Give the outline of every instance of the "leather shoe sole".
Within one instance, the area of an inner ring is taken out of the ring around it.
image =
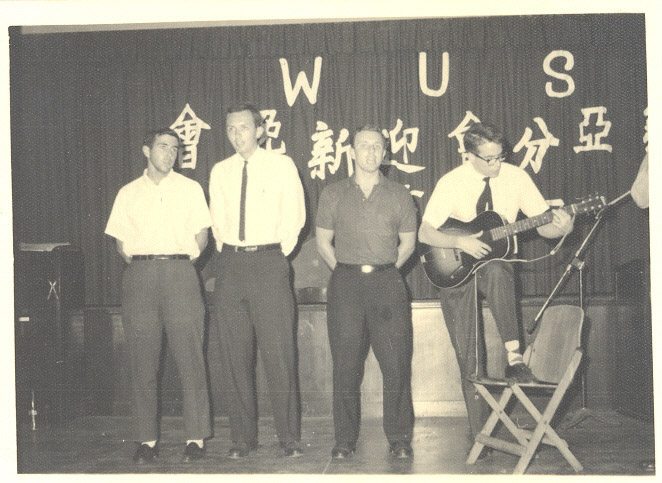
[[[255,451],[257,448],[257,442],[253,442],[249,443],[235,443],[231,448],[228,453],[228,457],[232,459],[240,459],[247,456],[251,451]]]

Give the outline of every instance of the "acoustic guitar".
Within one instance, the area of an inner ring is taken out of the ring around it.
[[[420,259],[427,277],[433,285],[439,288],[451,288],[459,286],[465,282],[474,272],[479,267],[490,260],[503,258],[509,255],[512,245],[512,236],[518,233],[542,226],[552,221],[553,215],[550,210],[539,215],[508,224],[499,214],[493,211],[485,211],[469,222],[462,222],[452,218],[437,229],[441,232],[458,236],[467,236],[483,231],[479,239],[490,246],[491,250],[484,258],[477,259],[457,248],[442,248],[421,244]],[[597,195],[571,205],[560,208],[570,215],[585,213],[599,210],[606,206],[605,198]]]

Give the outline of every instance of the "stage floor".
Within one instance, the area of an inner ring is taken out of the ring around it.
[[[272,419],[264,418],[260,423],[260,447],[243,460],[232,460],[225,457],[230,446],[228,421],[225,417],[215,419],[215,437],[207,441],[207,455],[201,462],[185,464],[181,462],[184,445],[182,440],[183,422],[181,418],[169,417],[163,419],[160,455],[156,463],[146,466],[135,466],[131,460],[135,444],[125,440],[130,419],[122,417],[83,417],[60,427],[39,427],[34,432],[29,425],[21,424],[18,429],[18,473],[75,474],[159,473],[164,474],[243,474],[263,475],[382,474],[391,475],[414,474],[509,474],[516,464],[516,456],[496,451],[486,459],[467,466],[465,460],[469,447],[466,419],[457,417],[417,418],[413,443],[414,459],[400,460],[390,457],[380,418],[364,419],[355,456],[346,460],[333,460],[329,455],[334,445],[332,418],[305,418],[302,423],[304,456],[296,459],[283,456],[274,435]],[[588,412],[588,417],[567,429],[556,429],[585,468],[583,474],[616,475],[654,474],[640,466],[640,460],[654,459],[654,437],[653,424],[612,412]],[[575,474],[556,448],[542,446],[528,468],[527,474]],[[569,425],[567,418],[560,425]],[[516,424],[528,425],[515,419]]]

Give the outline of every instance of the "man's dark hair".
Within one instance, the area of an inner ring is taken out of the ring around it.
[[[504,150],[506,149],[506,143],[504,135],[499,130],[493,126],[485,123],[474,123],[464,134],[464,146],[466,151],[469,152],[474,153],[478,146],[488,142],[493,142],[501,145]]]
[[[151,149],[155,140],[158,136],[166,134],[171,136],[178,140],[178,145],[181,145],[181,140],[177,132],[170,128],[160,128],[160,129],[147,132],[143,139],[143,146],[147,146]]]
[[[228,109],[226,114],[241,112],[246,110],[250,111],[253,116],[256,128],[257,127],[263,126],[264,120],[259,110],[255,105],[248,103],[241,103],[233,106]]]

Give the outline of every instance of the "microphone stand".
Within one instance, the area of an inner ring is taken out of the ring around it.
[[[532,334],[540,321],[542,315],[557,293],[567,280],[571,274],[574,267],[579,273],[579,305],[584,311],[583,271],[585,264],[584,256],[594,238],[598,228],[608,208],[616,204],[631,193],[628,191],[605,206],[595,215],[595,221],[571,260],[552,291],[536,316],[533,323],[527,330],[528,334]],[[570,417],[568,422],[563,424],[564,429],[569,429],[579,424],[587,418],[592,416],[604,423],[611,423],[611,422],[591,414],[586,404],[587,393],[586,384],[586,372],[585,367],[580,373],[581,382],[581,392],[582,408]]]

